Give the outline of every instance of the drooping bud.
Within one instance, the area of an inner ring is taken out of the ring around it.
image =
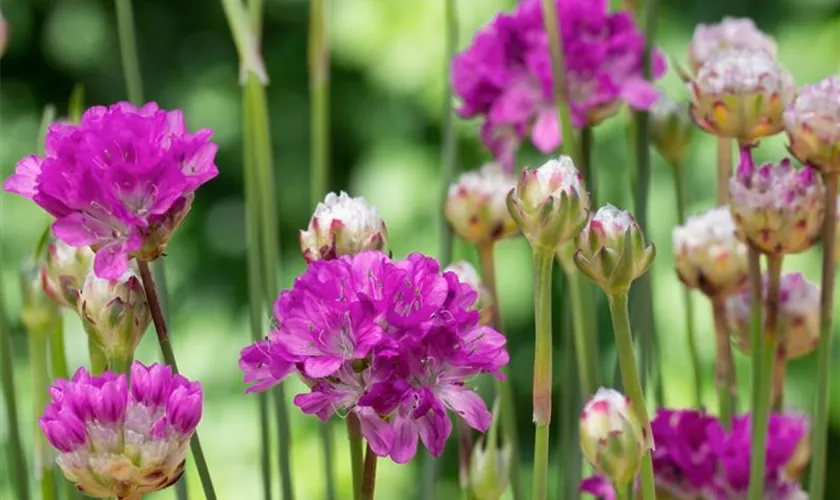
[[[785,125],[790,141],[790,151],[800,162],[818,169],[823,172],[840,172],[840,77],[829,77],[814,84],[804,86],[784,113]]]
[[[512,448],[510,442],[506,441],[503,445],[499,445],[498,438],[499,428],[498,421],[500,412],[497,399],[493,413],[493,423],[487,435],[479,438],[473,448],[470,462],[469,483],[473,496],[476,500],[499,500],[507,488],[512,464]]]
[[[691,113],[695,122],[706,131],[719,137],[737,139],[743,144],[750,144],[763,137],[774,135],[783,129],[783,111],[792,100],[796,90],[793,78],[774,58],[762,52],[730,50],[722,52],[702,66],[694,79],[688,85],[692,100]]]
[[[481,312],[481,324],[486,325],[492,318],[494,304],[492,296],[489,289],[482,282],[477,271],[469,262],[464,261],[460,261],[450,265],[444,269],[444,272],[453,272],[461,283],[468,284],[471,288],[477,292],[477,298],[473,308]]]
[[[787,335],[783,351],[787,359],[794,359],[807,355],[817,347],[819,340],[820,287],[807,281],[800,273],[789,273],[781,277],[779,292],[779,329]],[[727,318],[737,346],[745,354],[751,354],[750,303],[750,293],[748,289],[730,297],[726,303]],[[763,280],[763,299],[766,300],[767,288],[767,280],[766,275]]]
[[[755,169],[749,150],[744,147],[741,154],[741,162],[730,182],[730,207],[738,238],[762,253],[775,255],[799,253],[811,247],[819,239],[825,214],[824,199],[824,188],[821,177],[817,171],[809,167],[795,169],[787,158],[778,163],[766,163]]]
[[[636,418],[627,398],[616,390],[601,388],[587,403],[580,417],[580,439],[583,453],[597,471],[607,477],[616,485],[623,486],[630,484],[639,470],[644,456],[648,449],[643,428]]]
[[[575,167],[570,157],[562,156],[555,160],[550,160],[537,169],[523,169],[516,187],[508,194],[507,203],[509,212],[533,247],[552,252],[561,244],[574,238],[581,230],[586,223],[589,210],[589,197],[584,185],[582,175]]]
[[[41,278],[41,268],[31,259],[27,259],[22,265],[20,273],[20,284],[22,300],[21,307],[21,320],[29,335],[51,335],[53,325],[60,320],[60,311],[57,304],[51,300],[44,290]]]
[[[688,48],[688,58],[691,69],[696,74],[704,64],[722,52],[733,49],[764,53],[775,59],[777,52],[776,42],[768,35],[757,28],[752,19],[726,17],[719,23],[707,25],[699,24],[695,29],[694,34]]]
[[[687,218],[684,224],[675,228],[672,235],[676,271],[680,280],[689,288],[698,289],[706,295],[711,297],[728,295],[746,286],[748,279],[747,247],[736,237],[734,224],[729,207],[721,206]]]
[[[663,94],[650,112],[651,136],[652,143],[659,152],[672,166],[679,167],[684,163],[691,137],[694,128],[689,115],[688,108],[672,100]]]
[[[133,270],[129,270],[120,279],[112,280],[98,278],[92,271],[88,274],[81,289],[78,304],[78,311],[85,329],[91,340],[101,349],[112,368],[125,370],[133,358],[134,352],[151,320],[150,311],[141,282]]]
[[[578,249],[574,257],[576,265],[584,274],[608,292],[624,290],[628,289],[633,281],[647,271],[655,255],[655,249],[652,244],[648,245],[635,219],[629,212],[620,210],[611,204],[600,208],[580,233],[576,241]]]
[[[504,171],[500,164],[492,163],[484,165],[481,169],[464,173],[457,182],[450,185],[444,208],[444,213],[455,233],[464,240],[475,245],[487,244],[516,235],[518,229],[506,206],[506,197],[516,183],[516,179],[510,174]]]
[[[46,252],[46,260],[42,270],[43,287],[47,294],[59,305],[76,310],[79,293],[83,283],[91,268],[94,256],[93,251],[88,247],[72,247],[60,240],[53,238],[48,245]]]
[[[307,229],[300,232],[300,244],[304,259],[308,262],[322,259],[331,260],[343,255],[355,255],[366,250],[388,251],[388,239],[386,226],[377,208],[369,205],[363,197],[352,198],[342,190],[338,195],[329,192],[323,202],[318,204]]]

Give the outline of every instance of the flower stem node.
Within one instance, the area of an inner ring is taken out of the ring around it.
[[[88,247],[73,247],[57,239],[52,239],[47,247],[46,260],[40,271],[44,289],[50,298],[54,300],[60,306],[76,310],[78,297],[84,281],[90,271],[94,255],[93,251]]]
[[[627,290],[633,281],[647,271],[655,256],[655,247],[646,243],[644,236],[637,222],[629,212],[621,210],[609,204],[600,208],[580,233],[577,239],[577,249],[574,258],[579,270],[609,293]]]
[[[614,484],[625,486],[633,481],[641,466],[642,460],[647,451],[646,441],[643,428],[636,418],[627,398],[619,392],[612,389],[601,388],[587,403],[580,416],[580,440],[584,456],[589,460],[597,471],[611,480]]]
[[[784,114],[785,125],[790,141],[790,151],[798,160],[823,172],[840,172],[840,77],[829,77],[811,85],[804,86]]]
[[[507,197],[508,210],[515,221],[534,249],[552,253],[563,243],[574,239],[585,225],[589,212],[589,198],[584,185],[582,175],[575,167],[571,157],[561,156],[555,160],[550,160],[537,169],[527,168],[523,170],[517,184]]]
[[[388,252],[388,238],[386,226],[376,207],[372,206],[362,197],[353,198],[343,191],[338,194],[328,193],[323,202],[318,204],[307,229],[300,232],[300,245],[304,259],[308,262],[322,259],[331,260],[344,255],[355,255],[367,250]]]
[[[651,110],[650,114],[651,140],[656,149],[669,164],[678,168],[684,164],[694,127],[689,115],[688,108],[674,101],[663,94]]]
[[[483,245],[514,236],[519,231],[506,206],[506,196],[516,184],[516,178],[503,170],[500,164],[490,163],[477,170],[464,173],[458,180],[450,186],[444,208],[444,213],[455,234],[467,242],[477,245]]]

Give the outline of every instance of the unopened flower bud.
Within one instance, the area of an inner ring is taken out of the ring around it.
[[[670,99],[663,94],[652,109],[650,113],[651,125],[651,139],[654,146],[659,152],[672,166],[681,167],[685,160],[692,133],[694,129],[687,107],[680,104]]]
[[[597,471],[607,477],[616,485],[623,486],[630,484],[639,470],[644,456],[648,448],[644,431],[631,408],[628,399],[616,390],[601,388],[587,403],[580,417],[580,439],[583,453]]]
[[[473,449],[470,464],[470,471],[469,476],[470,486],[473,496],[476,500],[499,500],[507,488],[512,464],[512,448],[510,442],[506,441],[504,445],[499,446],[497,436],[488,435],[485,442],[484,436],[478,439]],[[489,432],[498,434],[498,424],[494,423]],[[498,418],[498,411],[494,411],[494,419]]]
[[[367,250],[388,251],[388,239],[386,226],[377,209],[369,204],[363,197],[352,198],[342,190],[338,195],[329,192],[323,202],[318,204],[307,229],[300,232],[300,244],[304,259],[308,262],[322,259],[331,260],[343,255],[355,255]]]
[[[112,367],[117,368],[113,363],[124,364],[131,361],[134,352],[151,320],[150,312],[142,284],[133,271],[129,270],[118,280],[100,279],[91,271],[83,283],[78,303],[78,311],[84,327],[90,338],[102,351]]]
[[[477,292],[477,299],[472,308],[481,312],[481,324],[487,324],[492,318],[494,304],[492,296],[489,289],[482,282],[477,271],[469,262],[464,261],[460,261],[450,265],[444,269],[444,272],[452,272],[457,276],[459,281],[468,285]]]
[[[589,209],[589,198],[584,186],[582,175],[575,167],[570,157],[561,155],[558,159],[549,161],[536,169],[527,168],[523,170],[516,186],[507,197],[508,210],[522,232],[533,247],[553,252],[561,244],[574,238],[586,223]]]
[[[816,285],[809,282],[799,273],[790,273],[781,277],[779,292],[779,330],[786,333],[786,342],[779,351],[785,354],[786,359],[795,359],[807,355],[815,349],[819,342],[820,288]],[[736,344],[740,350],[746,354],[751,354],[750,305],[751,300],[749,289],[734,295],[727,300],[726,307],[728,322],[735,337]],[[767,288],[767,277],[763,281],[763,300],[766,300]]]
[[[790,152],[804,164],[809,165],[823,172],[840,172],[840,77],[829,77],[815,84],[804,86],[784,113],[785,125],[790,141]]]
[[[728,295],[743,288],[748,282],[747,246],[736,237],[734,224],[729,207],[721,206],[688,218],[683,225],[676,227],[672,234],[677,276],[689,288],[698,289],[706,295],[711,297]]]
[[[819,173],[810,167],[795,169],[787,158],[778,163],[766,163],[758,168],[754,167],[750,153],[744,148],[740,165],[730,181],[730,208],[736,227],[737,236],[759,252],[775,255],[799,253],[813,246],[820,236],[825,213],[824,200],[824,187]]]
[[[21,310],[21,319],[24,326],[30,335],[45,335],[50,333],[53,325],[60,320],[60,311],[57,305],[45,292],[41,278],[41,268],[31,259],[27,259],[21,268],[20,275],[20,284],[22,297]]]
[[[692,102],[691,113],[695,122],[706,131],[719,137],[738,139],[743,144],[753,143],[758,139],[776,134],[784,128],[783,113],[795,94],[795,84],[792,76],[772,57],[764,53],[741,50],[730,50],[721,53],[702,66],[694,79],[689,84]]]
[[[695,29],[694,34],[688,48],[688,58],[692,71],[696,74],[704,64],[724,51],[733,49],[764,53],[771,57],[776,59],[777,49],[776,44],[772,37],[761,31],[756,27],[752,19],[726,17],[719,23],[707,25],[699,24]]]
[[[600,208],[580,233],[576,241],[578,249],[574,257],[576,265],[584,274],[608,292],[628,289],[633,281],[647,271],[655,255],[654,245],[648,245],[636,221],[629,212],[620,210],[611,204]]]
[[[464,240],[475,245],[489,244],[514,235],[519,231],[506,206],[506,197],[516,183],[516,179],[510,174],[504,171],[501,165],[494,163],[484,165],[481,169],[464,173],[457,181],[450,186],[444,208],[445,215],[455,233]]]
[[[42,277],[44,290],[59,305],[76,310],[79,293],[83,283],[90,270],[95,255],[89,247],[73,247],[57,239],[52,239],[48,245],[46,252],[46,260],[42,268]]]

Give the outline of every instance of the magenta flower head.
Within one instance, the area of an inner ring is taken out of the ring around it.
[[[444,213],[455,234],[467,242],[476,245],[486,245],[513,236],[519,231],[506,206],[506,198],[511,189],[516,185],[516,178],[510,173],[505,172],[499,163],[489,163],[477,170],[466,172],[454,183],[450,185],[444,208]]]
[[[182,111],[164,111],[151,102],[138,109],[130,103],[122,102],[109,107],[97,106],[85,111],[80,124],[55,123],[48,128],[44,156],[29,155],[17,164],[16,172],[5,181],[4,189],[31,199],[57,219],[52,226],[55,236],[72,246],[91,246],[95,252],[94,269],[98,277],[118,279],[127,269],[129,259],[153,260],[161,256],[171,235],[187,215],[197,188],[218,174],[214,161],[217,146],[210,141],[211,131],[207,128],[194,134],[187,132]]]
[[[786,111],[784,116],[786,129],[790,140],[790,152],[804,164],[809,165],[823,172],[840,172],[840,77],[830,77],[814,84],[803,87]]]
[[[173,373],[168,366],[153,364],[148,367],[136,361],[131,367],[130,383],[124,375],[107,371],[99,376],[93,376],[81,367],[70,380],[58,380],[50,389],[51,400],[38,422],[48,441],[59,453],[57,462],[67,478],[85,495],[98,498],[117,498],[132,499],[171,486],[183,473],[189,442],[200,420],[202,411],[202,390],[200,384]]]
[[[52,237],[46,249],[46,260],[41,270],[41,274],[44,290],[55,302],[61,306],[76,310],[79,292],[86,277],[90,271],[94,255],[89,247],[74,247]]]
[[[524,0],[510,13],[501,13],[476,36],[470,47],[455,58],[452,68],[454,93],[463,101],[458,113],[464,118],[482,117],[482,140],[508,171],[513,172],[514,157],[520,143],[528,138],[541,152],[552,153],[561,144],[560,129],[556,113],[548,36],[545,30],[540,1]],[[575,127],[592,126],[615,114],[625,102],[637,109],[649,109],[657,99],[658,92],[643,76],[644,36],[635,24],[632,14],[625,12],[610,12],[606,0],[557,0],[561,21],[560,31],[564,53],[566,93]],[[653,56],[654,78],[660,78],[665,72],[665,60],[658,51]]]
[[[329,192],[323,202],[318,203],[315,212],[311,218],[308,229],[300,231],[300,244],[304,259],[308,262],[321,259],[334,259],[343,255],[354,255],[366,250],[388,251],[388,236],[385,224],[376,207],[369,205],[363,197],[353,198],[343,191],[337,195]]]
[[[778,350],[789,359],[795,359],[807,355],[817,347],[819,340],[820,287],[809,282],[799,273],[789,273],[781,277],[779,292],[779,328],[786,334],[786,343]],[[750,315],[750,294],[748,289],[729,298],[726,304],[728,322],[735,338],[736,344],[743,353],[750,354],[751,350]],[[767,279],[765,275],[763,282],[763,296],[766,300],[767,290]]]
[[[694,34],[688,49],[688,58],[691,69],[695,74],[709,61],[715,58],[722,52],[732,49],[763,53],[775,59],[777,54],[777,46],[773,38],[758,29],[752,19],[725,17],[721,22],[709,25],[699,24],[695,29]]]
[[[362,433],[378,456],[389,456],[397,463],[407,463],[416,453],[419,439],[435,457],[440,454],[453,427],[446,410],[453,410],[472,427],[483,432],[488,429],[492,417],[481,397],[466,385],[469,379],[484,372],[501,376],[498,370],[508,362],[505,337],[491,328],[479,326],[479,312],[474,309],[477,293],[450,271],[442,273],[436,260],[416,253],[397,263],[381,252],[371,251],[312,262],[290,290],[283,291],[275,306],[277,326],[266,339],[243,349],[239,363],[251,392],[267,390],[295,371],[311,389],[295,397],[295,403],[303,412],[327,420],[333,415],[357,414]]]
[[[775,58],[763,52],[733,49],[721,52],[702,66],[695,77],[688,85],[692,102],[691,112],[694,120],[701,128],[715,136],[736,139],[743,144],[751,144],[761,138],[773,135],[784,129],[783,112],[794,96],[796,90],[793,78],[778,62]]]
[[[795,169],[787,158],[777,163],[766,163],[755,169],[750,152],[744,147],[741,154],[741,161],[730,182],[730,207],[738,238],[762,253],[775,255],[799,253],[812,247],[820,237],[825,213],[824,200],[825,189],[819,172],[809,167]]]

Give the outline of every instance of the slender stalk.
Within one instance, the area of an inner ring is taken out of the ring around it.
[[[377,461],[377,457],[368,444],[365,456],[363,475],[363,479],[361,487],[360,500],[373,500],[375,487]]]
[[[614,489],[616,493],[616,500],[630,500],[632,497],[632,483],[630,486],[626,485],[621,485],[615,484]]]
[[[592,159],[594,140],[594,129],[589,126],[585,126],[581,131],[580,140],[581,138],[580,161],[580,169],[584,177],[586,188],[589,190],[590,204],[595,207],[599,206],[597,200],[597,192],[595,167]]]
[[[652,435],[649,417],[635,356],[628,309],[628,291],[608,292],[609,304],[613,325],[616,347],[623,385],[625,391],[630,400],[632,408],[641,424],[645,430],[645,434],[652,445]],[[642,495],[643,500],[652,500],[656,499],[651,455],[649,450],[644,457],[641,471]]]
[[[127,88],[129,100],[138,106],[142,101],[143,90],[137,48],[134,25],[132,4],[131,0],[116,0],[116,6],[117,22],[122,64],[124,77]]]
[[[327,191],[329,171],[329,90],[330,69],[328,39],[328,33],[326,22],[325,0],[310,0],[309,25],[309,72],[311,144],[311,178],[310,185],[311,191],[310,202],[313,206],[324,197]]]
[[[564,384],[559,392],[559,406],[562,417],[560,421],[561,437],[557,450],[556,460],[562,471],[558,476],[563,480],[558,481],[557,498],[568,500],[577,500],[580,496],[578,486],[582,473],[582,464],[583,460],[578,433],[580,405],[580,390],[572,384]],[[572,306],[571,300],[567,300],[571,293],[572,284],[566,277],[562,282],[558,280],[554,285],[560,287],[565,285],[565,292],[558,311],[558,315],[562,320],[562,368],[561,377],[566,380],[574,380],[578,375],[575,345],[574,318],[569,312]]]
[[[179,372],[174,353],[171,346],[165,321],[148,261],[137,260],[141,278],[162,353],[165,363],[171,366],[175,373]],[[190,441],[191,450],[199,475],[204,493],[207,500],[216,500],[216,495],[200,442],[197,430]]]
[[[56,319],[54,326],[54,330],[49,337],[49,351],[52,374],[52,378],[58,378],[69,379],[69,373],[65,350],[64,333],[64,327],[63,318],[59,315]]]
[[[469,479],[470,466],[472,454],[475,443],[472,430],[463,419],[458,418],[455,422],[457,438],[458,452],[458,474],[459,484],[462,494],[466,498],[470,498],[471,494]],[[436,484],[431,486],[436,489]]]
[[[786,346],[787,340],[787,328],[781,328],[778,333],[778,341],[774,361],[772,390],[771,407],[773,412],[781,413],[783,410],[787,365],[787,350]]]
[[[826,190],[826,210],[823,234],[823,260],[821,290],[820,340],[818,351],[817,382],[816,402],[813,417],[811,478],[810,483],[810,499],[815,500],[822,500],[824,496],[826,473],[828,434],[828,417],[831,375],[835,272],[837,194],[838,188],[838,174],[834,172],[824,175]]]
[[[760,255],[756,250],[748,248],[748,260],[751,296],[751,334],[752,382],[751,407],[753,416],[751,422],[751,451],[750,474],[749,499],[753,499],[755,494],[760,495],[764,485],[764,453],[756,453],[756,450],[764,450],[764,441],[766,437],[766,429],[761,425],[762,419],[760,413],[763,406],[763,399],[765,383],[764,381],[765,341],[762,322],[762,290],[760,260]]]
[[[717,137],[717,164],[718,168],[717,183],[717,197],[718,205],[725,205],[729,203],[729,181],[731,176],[732,154],[732,140],[727,138]]]
[[[8,428],[8,438],[7,457],[11,478],[15,493],[19,499],[29,499],[29,485],[27,472],[26,457],[22,447],[17,405],[17,396],[14,377],[12,333],[7,320],[2,288],[0,286],[0,382],[2,382],[3,399],[6,412],[5,418]]]
[[[101,349],[89,338],[88,345],[91,375],[101,375],[108,367],[107,359]]]
[[[737,405],[737,384],[730,337],[726,321],[725,303],[723,297],[711,297],[716,344],[716,360],[715,383],[718,393],[719,416],[725,427],[730,428]]]
[[[573,328],[574,348],[576,352],[576,361],[578,368],[577,376],[582,400],[586,400],[592,395],[600,384],[599,363],[597,352],[593,352],[593,346],[597,346],[597,332],[586,331],[584,294],[589,293],[588,281],[582,279],[579,271],[575,269],[565,275],[569,282],[568,290],[570,295]]]
[[[34,453],[35,473],[40,483],[42,500],[57,500],[57,495],[51,455],[52,451],[37,423],[37,418],[41,415],[48,404],[50,399],[48,390],[50,381],[48,362],[48,345],[49,331],[28,331],[29,343],[29,359],[31,368],[34,397],[33,415],[35,416],[34,435]]]
[[[355,413],[350,413],[347,418],[346,422],[351,458],[353,493],[352,497],[357,499],[360,494],[363,472],[363,438],[361,432],[360,423]]]
[[[551,302],[553,252],[535,248],[533,252],[534,274],[535,325],[536,330],[533,398],[533,418],[535,425],[534,464],[532,500],[543,500],[547,499],[549,454],[549,426],[551,419],[552,357],[553,346],[552,339],[552,325]]]

